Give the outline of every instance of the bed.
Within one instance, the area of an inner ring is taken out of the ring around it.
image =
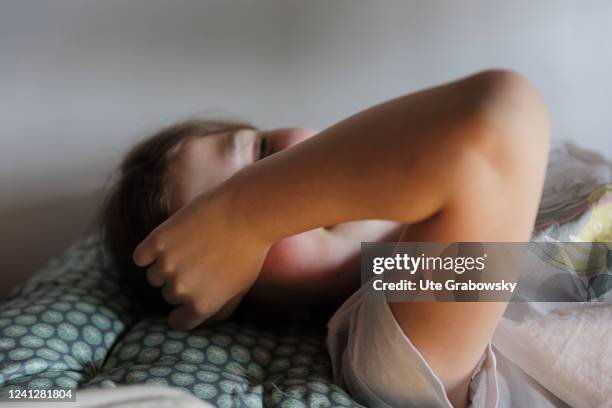
[[[324,328],[280,326],[270,329],[228,321],[186,333],[169,329],[164,317],[144,316],[127,289],[119,283],[118,272],[104,267],[107,255],[101,247],[99,235],[94,234],[77,242],[18,287],[0,307],[0,395],[6,397],[9,390],[36,389],[95,390],[93,401],[103,401],[102,390],[113,389],[115,393],[130,385],[151,386],[149,393],[140,386],[135,394],[152,396],[169,387],[182,390],[196,399],[221,407],[360,407],[344,390],[333,384],[330,365],[324,342]],[[611,222],[599,219],[612,215],[612,165],[596,154],[565,144],[555,146],[551,152],[551,160],[534,239],[593,240],[593,232],[599,228],[597,239],[612,240]]]

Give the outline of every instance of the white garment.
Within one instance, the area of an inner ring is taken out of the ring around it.
[[[534,407],[539,408],[562,407],[612,407],[612,290],[596,303],[510,303],[472,380],[470,387],[470,398],[473,407]],[[365,285],[337,311],[328,324],[328,343],[335,379],[350,392],[355,399],[369,407],[450,407],[441,382],[418,351],[402,331],[386,303],[383,293],[374,291],[371,285]],[[612,164],[603,157],[568,144],[555,144],[552,149],[538,218],[547,229],[540,230],[538,240],[548,234],[557,234],[564,217],[575,223],[577,211],[570,205],[583,204],[587,195],[599,186],[612,184]]]
[[[387,303],[383,292],[375,291],[371,285],[365,285],[341,306],[329,322],[327,344],[331,359],[335,382],[346,389],[355,400],[370,408],[385,407],[395,408],[402,407],[451,407],[442,384],[420,353],[405,335],[397,323]],[[497,396],[495,357],[489,346],[473,377],[470,393],[474,406],[492,408],[496,406]]]
[[[440,380],[399,326],[387,304],[383,292],[373,290],[371,285],[365,285],[339,308],[328,324],[328,336],[327,340],[335,381],[347,389],[353,398],[368,407],[443,407],[452,408]],[[579,407],[605,406],[603,398],[604,388],[598,393],[592,390],[611,377],[607,377],[585,388],[581,382],[567,388],[568,381],[561,378],[571,378],[571,372],[564,376],[546,376],[554,372],[535,356],[526,339],[518,340],[507,334],[521,335],[515,330],[516,324],[505,318],[500,324],[502,331],[498,337],[507,340],[503,342],[505,354],[498,350],[494,336],[493,344],[488,347],[472,377],[470,388],[470,399],[473,407],[493,408],[498,407],[567,407],[565,403],[550,391],[567,386],[564,398],[569,392],[573,397],[572,406]],[[540,367],[538,381],[531,377],[526,370],[519,366],[518,362],[529,362],[529,367]],[[554,342],[555,336],[551,336],[542,348]],[[525,304],[517,303],[509,305],[509,310]],[[512,344],[518,341],[522,348],[513,348]],[[547,378],[547,389],[540,383]],[[558,369],[565,370],[570,368],[560,365]],[[535,336],[533,341],[537,343],[541,340]],[[552,383],[558,387],[549,388]],[[551,354],[557,350],[553,346]]]

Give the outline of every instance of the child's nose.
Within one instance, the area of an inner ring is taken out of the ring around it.
[[[276,151],[285,149],[295,145],[313,136],[319,132],[313,129],[307,128],[281,128],[283,129],[278,129],[268,132],[269,137],[273,138],[273,144]]]

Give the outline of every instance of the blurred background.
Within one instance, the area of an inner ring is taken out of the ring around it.
[[[612,156],[612,79],[612,1],[515,0],[511,1],[301,0],[103,0],[0,0],[0,297],[80,235],[91,230],[109,176],[129,145],[165,125],[194,114],[227,115],[251,120],[260,127],[297,126],[324,128],[344,117],[380,101],[490,67],[513,68],[528,76],[545,98],[551,111],[553,138],[570,140]]]

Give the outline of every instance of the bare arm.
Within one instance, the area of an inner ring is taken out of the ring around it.
[[[278,156],[257,164],[235,177],[236,189],[242,197],[254,197],[248,200],[236,200],[244,205],[239,213],[249,216],[246,224],[255,225],[272,240],[318,226],[358,219],[391,219],[413,224],[409,229],[410,240],[446,242],[465,241],[528,241],[531,232],[541,192],[548,148],[548,126],[546,110],[538,96],[523,79],[514,74],[490,72],[393,100],[360,113],[326,130],[320,135]],[[506,303],[392,303],[391,308],[400,325],[442,380],[453,402],[460,406],[464,403],[470,376],[506,307]],[[264,197],[280,197],[269,203]]]
[[[412,233],[422,241],[526,241],[529,237],[536,211],[545,168],[548,134],[546,111],[537,93],[520,77],[510,72],[488,72],[395,99],[352,116],[311,139],[242,170],[216,190],[202,195],[154,231],[135,251],[134,260],[139,266],[154,263],[182,304],[169,317],[174,327],[191,328],[216,313],[224,314],[234,306],[254,282],[269,245],[279,239],[321,226],[362,219],[388,219],[414,224]],[[464,404],[469,377],[504,309],[504,304],[475,303],[391,304],[397,320],[440,377],[450,395],[457,395],[457,405]],[[449,344],[448,330],[456,333]],[[479,213],[479,223],[471,219],[475,213]]]
[[[492,103],[494,89],[486,77],[476,76],[395,99],[359,113],[325,130],[315,137],[296,146],[246,168],[233,177],[228,184],[237,197],[237,213],[247,219],[237,218],[254,227],[270,241],[322,226],[354,220],[375,219],[386,219],[412,223],[424,220],[442,209],[452,188],[461,182],[458,171],[470,152],[483,147],[491,133],[485,118],[487,106]]]

